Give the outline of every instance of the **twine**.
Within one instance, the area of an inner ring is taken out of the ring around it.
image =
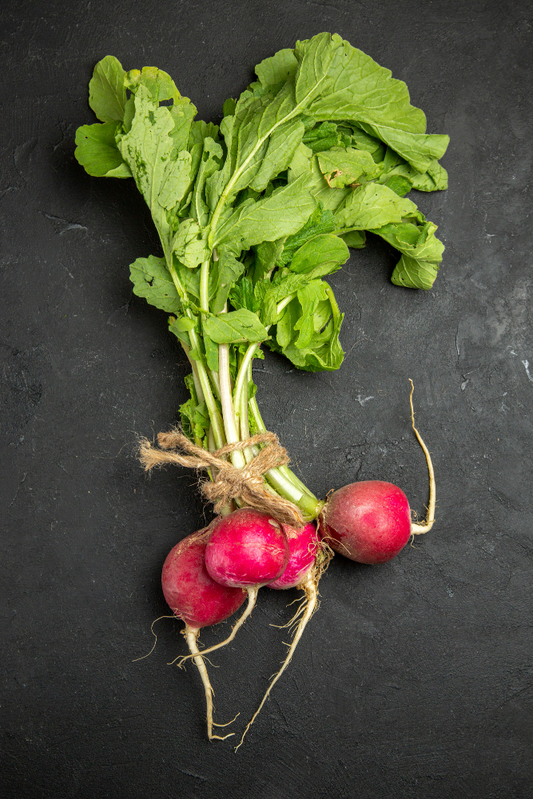
[[[139,458],[146,471],[169,463],[201,471],[209,471],[211,479],[201,478],[200,489],[205,499],[214,504],[214,510],[217,514],[234,499],[239,499],[244,505],[269,514],[281,523],[300,528],[304,524],[299,508],[291,502],[268,490],[265,484],[264,475],[269,470],[288,463],[289,459],[286,449],[280,445],[278,437],[272,432],[259,433],[244,441],[228,444],[213,452],[196,445],[179,430],[175,429],[166,433],[159,433],[157,437],[158,447],[153,446],[147,439],[141,439],[139,446]],[[233,452],[260,445],[264,445],[243,468],[235,467],[227,457]]]

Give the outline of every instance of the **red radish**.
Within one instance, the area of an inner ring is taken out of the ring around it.
[[[222,586],[210,577],[205,568],[205,550],[210,534],[209,527],[185,537],[169,553],[164,563],[162,571],[162,588],[166,600],[175,615],[186,623],[184,634],[191,654],[198,669],[204,686],[207,710],[207,731],[209,739],[222,739],[229,736],[213,735],[213,726],[218,726],[213,721],[213,692],[203,658],[198,649],[197,642],[200,629],[220,622],[232,615],[244,602],[245,594],[241,589]]]
[[[294,528],[288,525],[282,525],[287,538],[289,547],[289,559],[286,567],[279,577],[268,583],[268,587],[276,589],[286,589],[296,587],[308,571],[314,562],[318,551],[318,541],[316,527],[312,522],[299,529]]]
[[[229,636],[223,641],[204,650],[201,654],[206,655],[230,643],[251,613],[256,603],[259,588],[280,576],[287,564],[289,556],[289,545],[281,524],[265,513],[245,506],[217,520],[210,526],[211,532],[205,551],[205,567],[210,577],[222,586],[237,590],[245,589],[248,594],[247,607],[234,626]],[[180,665],[191,656],[189,655],[180,660]]]
[[[285,570],[289,557],[289,547],[287,538],[280,524],[267,514],[252,508],[241,508],[214,523],[211,536],[206,548],[205,560],[207,570],[213,579],[225,586],[245,588],[255,590],[277,578]]]
[[[322,512],[323,536],[332,549],[354,561],[367,564],[377,564],[386,562],[396,556],[409,540],[411,533],[411,518],[409,504],[406,496],[402,490],[391,483],[380,481],[364,481],[346,485],[332,494]]]
[[[231,616],[244,603],[245,595],[242,590],[222,586],[211,578],[206,569],[204,559],[206,546],[210,535],[209,527],[185,537],[171,550],[163,564],[161,581],[164,596],[167,603],[177,617],[183,620],[188,627],[196,629],[216,624]]]
[[[411,513],[406,495],[401,489],[391,483],[380,481],[364,481],[350,484],[334,492],[329,498],[321,513],[321,533],[333,550],[357,562],[368,564],[377,564],[387,562],[399,553],[412,535],[428,532],[434,523],[436,492],[434,472],[430,454],[415,425],[412,397],[414,388],[411,380],[410,402],[412,427],[426,459],[429,479],[429,501],[427,515],[423,525],[411,522]]]

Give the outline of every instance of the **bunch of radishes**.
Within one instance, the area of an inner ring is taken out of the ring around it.
[[[430,492],[427,518],[423,525],[413,523],[407,497],[401,489],[391,483],[380,481],[364,481],[350,484],[332,493],[323,504],[316,523],[310,522],[298,529],[280,523],[264,512],[244,507],[217,518],[207,527],[186,537],[173,548],[165,560],[162,572],[162,586],[165,598],[174,614],[186,623],[184,633],[191,653],[180,661],[193,658],[203,680],[207,707],[207,732],[210,740],[228,737],[214,734],[213,716],[212,690],[204,660],[205,655],[229,643],[252,611],[260,588],[265,586],[276,589],[298,588],[304,591],[304,598],[293,620],[295,631],[286,659],[271,683],[258,709],[246,728],[242,738],[259,713],[273,686],[288,665],[305,627],[318,604],[318,581],[334,551],[354,561],[367,564],[384,563],[397,555],[412,535],[427,532],[433,524],[435,505],[435,481],[429,452],[415,427],[413,418],[413,428],[425,454],[429,472]],[[225,640],[200,652],[197,643],[200,629],[224,621],[242,606],[247,598],[246,608]]]

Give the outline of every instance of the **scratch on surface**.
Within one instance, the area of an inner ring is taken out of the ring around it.
[[[364,398],[359,394],[358,393],[356,400],[363,408],[366,403],[375,398],[372,395]]]
[[[18,485],[14,496],[9,506],[7,507],[11,508],[15,502],[17,498],[19,491],[20,487],[25,481],[27,476],[27,472],[25,472],[22,477]]]
[[[178,767],[178,770],[184,774],[188,776],[189,776],[193,777],[202,781],[208,781],[206,777],[200,774],[181,768]]]
[[[78,223],[72,222],[64,218],[41,211],[44,217],[56,224],[55,226],[60,236],[67,232],[74,230],[78,230],[87,231],[87,227]]]
[[[527,377],[529,381],[533,383],[533,374],[532,376],[529,370],[529,362],[526,358],[526,360],[522,360],[522,364],[524,365]]]

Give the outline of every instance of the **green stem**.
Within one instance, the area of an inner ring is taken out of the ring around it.
[[[302,512],[305,520],[311,520],[317,517],[324,503],[317,498],[287,466],[283,465],[270,470],[265,476],[272,487],[281,495],[298,506]],[[266,427],[260,413],[255,396],[249,400],[249,407],[254,419],[256,427],[262,432],[266,432]]]
[[[248,347],[244,355],[239,368],[235,382],[234,399],[235,407],[240,408],[242,405],[242,398],[245,393],[245,387],[249,379],[250,373],[250,369],[252,362],[259,347],[259,343],[251,343]]]
[[[220,395],[225,435],[227,443],[238,443],[240,439],[234,410],[229,362],[229,344],[219,344],[219,365]],[[231,454],[231,459],[234,466],[238,468],[242,468],[246,465],[246,461],[241,451],[237,450]]]

